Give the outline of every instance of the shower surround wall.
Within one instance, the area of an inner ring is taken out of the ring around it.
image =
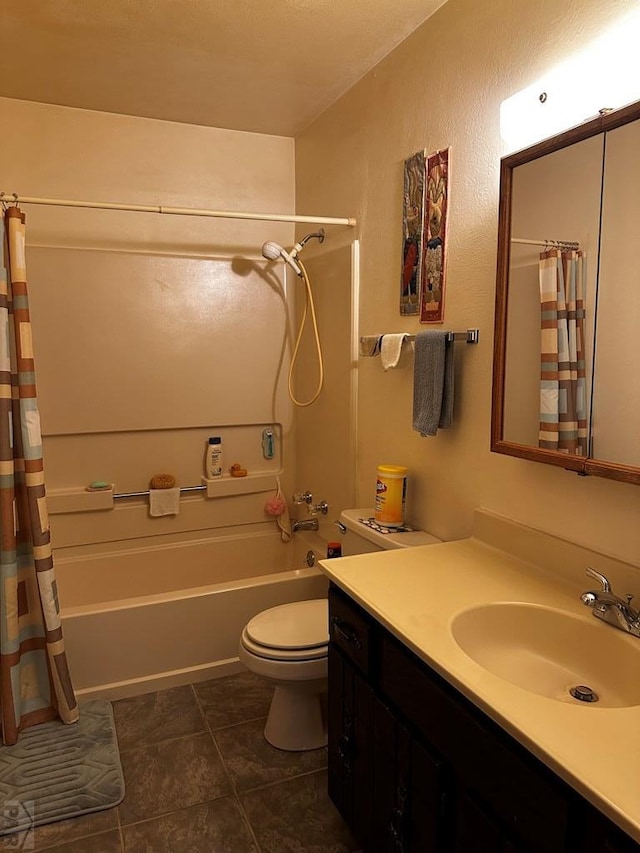
[[[250,470],[280,475],[287,494],[293,490],[291,470],[295,455],[294,415],[285,390],[289,351],[285,346],[293,300],[285,300],[284,266],[268,267],[259,250],[266,238],[290,245],[294,238],[293,225],[27,206],[28,264],[32,294],[32,315],[53,538],[63,612],[66,588],[73,602],[82,581],[97,577],[113,599],[126,600],[137,594],[137,574],[160,578],[158,591],[219,584],[246,585],[246,578],[294,568],[290,549],[279,543],[274,524],[263,512],[267,492],[209,499],[197,493],[182,498],[179,516],[150,518],[145,500],[120,501],[110,510],[59,513],[69,492],[79,492],[95,478],[115,482],[117,492],[145,490],[153,473],[173,472],[184,487],[201,483],[206,436],[219,433],[225,438],[226,466],[238,461]],[[5,131],[0,139],[1,188],[24,195],[219,209],[294,212],[294,140],[4,99],[0,101]],[[260,442],[263,427],[276,425],[276,459],[264,460]],[[277,595],[261,581],[251,606],[277,602]],[[84,632],[70,629],[70,662],[82,652]],[[198,557],[188,576],[168,582],[171,569],[180,576],[190,553]],[[255,538],[268,544],[270,558],[261,566]],[[81,605],[98,612],[105,599],[93,595]],[[75,682],[78,689],[103,684],[93,671],[90,684]],[[127,645],[123,638],[105,637],[104,643]],[[176,641],[181,629],[167,612]],[[235,562],[235,580],[228,579],[228,562]],[[126,673],[132,682],[153,673]],[[144,580],[144,594],[154,595],[153,585]],[[140,626],[141,642],[154,643]],[[244,530],[254,544],[243,547]],[[237,544],[231,557],[228,536]]]

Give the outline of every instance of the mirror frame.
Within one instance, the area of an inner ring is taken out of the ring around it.
[[[510,264],[513,170],[519,166],[576,143],[636,120],[640,119],[640,101],[619,109],[604,113],[595,118],[555,136],[502,158],[500,165],[500,183],[494,339],[491,432],[491,451],[524,459],[558,466],[583,476],[592,475],[623,481],[640,485],[640,468],[616,463],[569,455],[560,451],[544,449],[505,440],[503,436],[504,430],[504,408],[509,272]]]

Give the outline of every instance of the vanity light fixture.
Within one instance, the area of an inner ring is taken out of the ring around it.
[[[504,154],[518,150],[595,117],[604,108],[617,108],[640,98],[640,53],[637,48],[640,37],[640,9],[621,18],[586,47],[549,71],[534,83],[502,102],[500,110],[501,135],[505,143]]]

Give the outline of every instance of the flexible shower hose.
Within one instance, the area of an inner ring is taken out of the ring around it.
[[[311,405],[320,395],[324,380],[324,369],[323,356],[317,324],[313,295],[310,281],[305,267],[299,257],[295,259],[303,273],[302,277],[305,284],[305,304],[291,360],[288,378],[288,393],[293,404],[299,407],[305,407]],[[319,375],[317,389],[311,398],[304,402],[297,399],[293,390],[293,372],[296,364],[301,341],[308,314],[310,314],[312,323],[318,362],[318,371]]]

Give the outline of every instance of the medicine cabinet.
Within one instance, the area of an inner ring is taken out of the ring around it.
[[[640,223],[640,102],[606,113],[582,125],[502,159],[501,166],[493,382],[491,447],[493,451],[562,467],[584,475],[595,475],[640,484],[640,337],[634,328],[640,317],[640,265],[636,256]],[[582,454],[540,447],[541,318],[538,261],[545,248],[560,248],[573,243],[584,255],[586,292],[584,334],[587,447]]]

